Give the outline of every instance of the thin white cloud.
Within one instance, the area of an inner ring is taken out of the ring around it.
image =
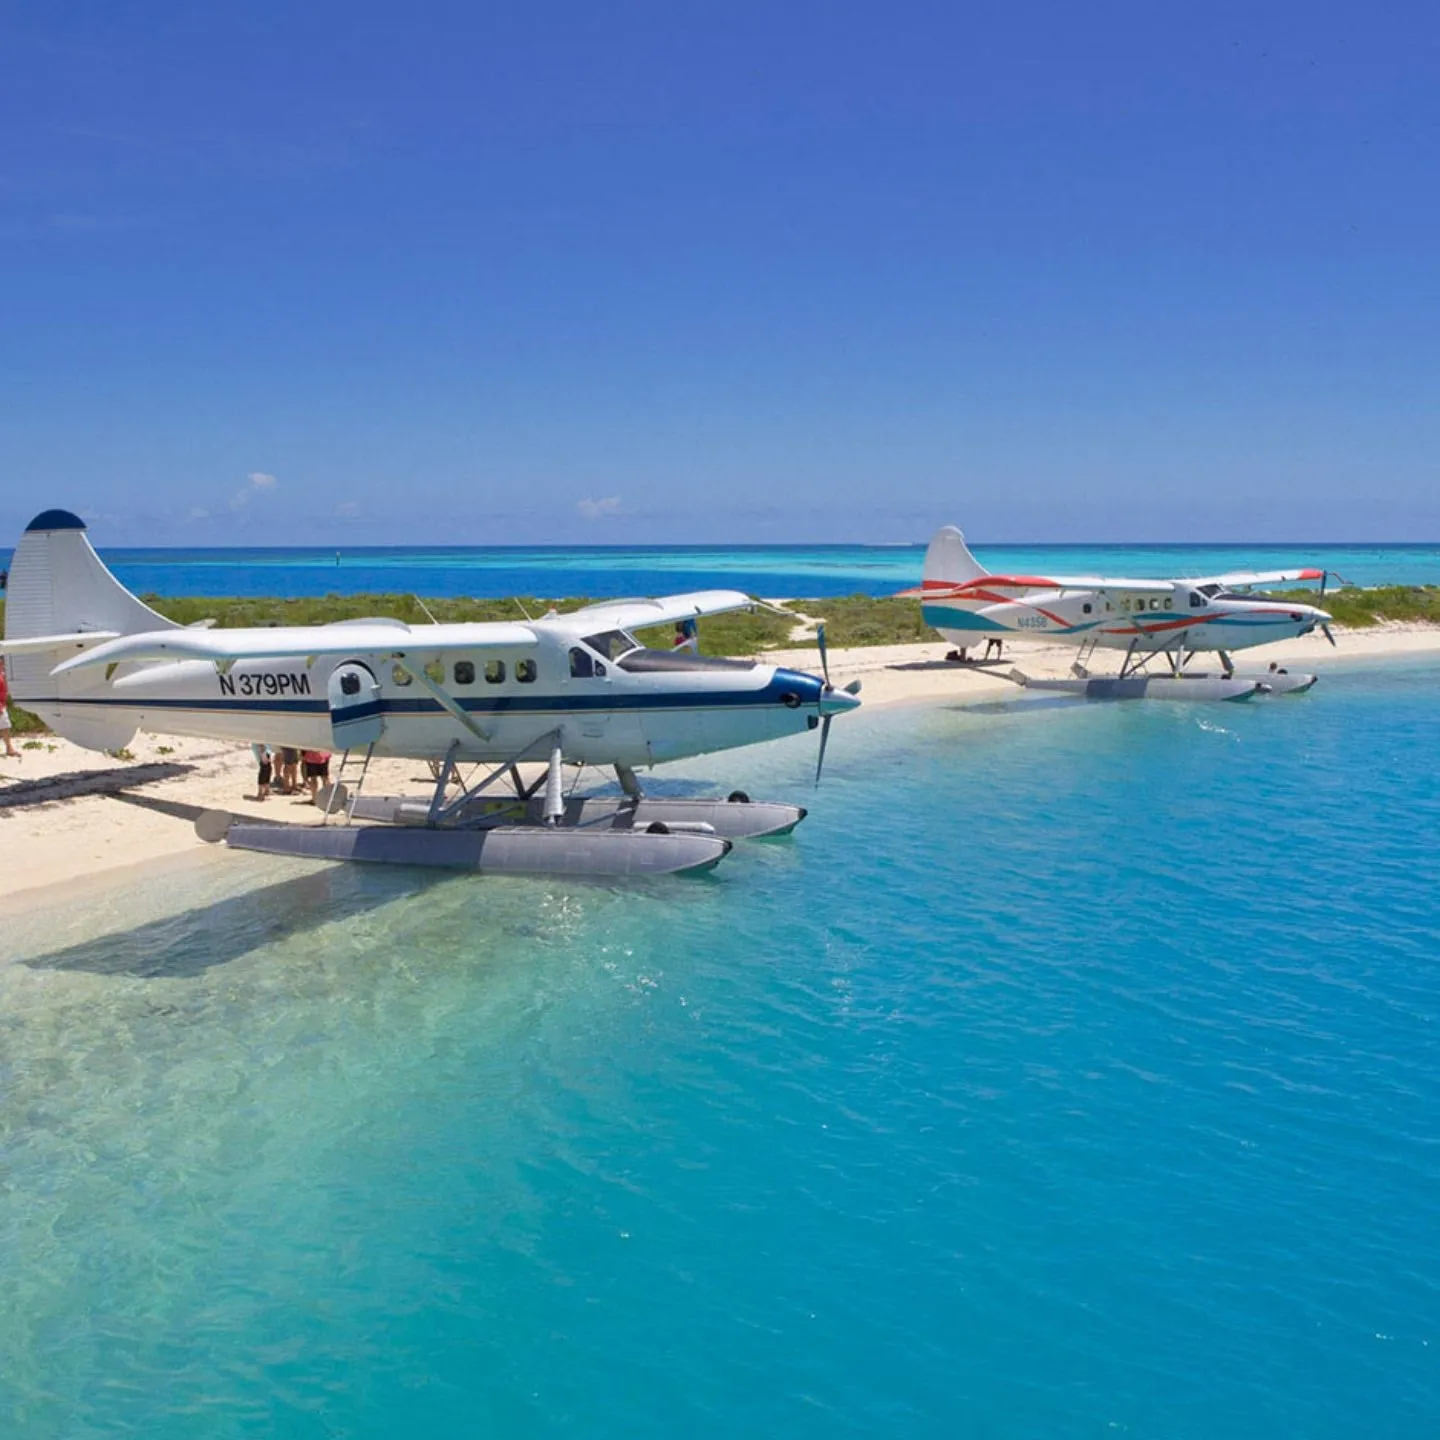
[[[348,518],[357,517],[360,513],[360,504],[353,500],[338,502],[336,509],[337,516]]]
[[[602,498],[587,498],[579,501],[577,507],[581,515],[588,520],[594,521],[619,512],[621,497],[613,496]]]
[[[189,512],[189,519],[196,520],[204,519],[209,517],[209,510],[201,506],[192,506]]]
[[[274,490],[278,484],[277,476],[264,472],[250,472],[246,478],[246,484],[231,497],[230,508],[237,512],[245,508],[254,495]]]

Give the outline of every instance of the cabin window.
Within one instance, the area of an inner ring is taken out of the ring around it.
[[[1166,597],[1163,601],[1163,608],[1166,610],[1173,610],[1173,597]]]
[[[594,673],[594,662],[589,651],[581,647],[577,646],[571,648],[569,652],[570,674],[572,678],[592,678]]]
[[[1083,605],[1083,613],[1088,614],[1092,613],[1093,607],[1090,602],[1085,602]]]
[[[584,644],[608,660],[616,660],[622,655],[639,647],[639,642],[628,633],[620,630],[615,630],[584,637]]]
[[[484,673],[485,681],[490,684],[499,684],[504,682],[506,677],[506,666],[504,660],[492,659],[486,663]]]
[[[1191,591],[1189,601],[1191,608],[1203,608],[1205,604],[1205,598],[1197,591]]]
[[[533,683],[537,677],[537,666],[535,660],[526,658],[517,662],[515,666],[515,679],[521,683]]]
[[[424,665],[423,670],[424,674],[436,685],[443,684],[445,677],[445,670],[442,662],[435,660]]]
[[[1158,598],[1151,598],[1149,602],[1149,607],[1152,611],[1160,609],[1160,602]]]
[[[606,676],[607,670],[605,664],[600,661],[596,661],[594,667],[596,678],[602,678]]]
[[[391,677],[394,684],[400,687],[410,686],[413,678],[407,670],[397,662],[392,668]]]
[[[453,668],[454,683],[458,686],[474,685],[476,672],[474,663],[467,660],[456,661]]]

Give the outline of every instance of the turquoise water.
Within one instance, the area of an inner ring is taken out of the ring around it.
[[[919,582],[924,546],[799,546],[508,547],[368,548],[337,552],[332,549],[234,549],[104,550],[103,556],[132,591],[165,595],[322,595],[328,593],[416,593],[426,596],[612,596],[665,593],[690,588],[736,588],[765,596],[817,597],[856,593],[887,594]],[[1141,578],[1209,575],[1238,570],[1319,566],[1359,585],[1440,583],[1440,544],[1351,546],[1135,545],[1124,546],[976,545],[977,558],[995,573],[1097,573]]]
[[[742,847],[713,878],[624,887],[428,877],[228,856],[204,869],[10,924],[0,936],[0,1426],[5,1437],[168,1436],[1432,1436],[1440,1423],[1440,1041],[1440,790],[1435,767],[1440,670],[1330,674],[1310,696],[1238,706],[1035,704],[863,714],[836,727],[824,789],[811,797],[813,746],[801,740],[684,766],[685,774],[815,804],[794,841]]]

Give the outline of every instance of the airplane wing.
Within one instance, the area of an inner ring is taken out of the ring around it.
[[[321,655],[350,654],[414,655],[448,651],[534,646],[539,640],[532,627],[520,623],[488,622],[410,626],[398,621],[364,620],[324,625],[200,630],[173,629],[123,636],[97,646],[58,665],[51,674],[119,662],[199,660],[230,662],[241,660],[304,658]]]
[[[758,603],[742,591],[712,590],[685,593],[655,598],[637,598],[599,603],[549,619],[549,623],[577,622],[572,628],[578,633],[590,634],[600,630],[641,628],[753,607]]]
[[[1149,580],[1094,576],[1016,576],[986,575],[957,584],[930,582],[899,592],[897,598],[946,599],[985,599],[991,602],[1016,598],[1011,592],[1042,591],[1072,591],[1152,594],[1170,592],[1175,586],[1171,580]]]
[[[1249,586],[1305,580],[1322,580],[1326,574],[1325,570],[1316,567],[1264,572],[1233,572],[1226,574],[1200,578],[1186,582],[1191,585],[1218,584],[1226,587]]]

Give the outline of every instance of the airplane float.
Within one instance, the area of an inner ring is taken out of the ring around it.
[[[9,657],[11,696],[72,742],[97,750],[118,750],[139,730],[343,752],[336,783],[321,794],[325,822],[315,827],[271,824],[208,811],[196,823],[203,838],[270,853],[530,874],[631,875],[704,870],[723,859],[734,839],[789,832],[806,814],[797,806],[751,801],[740,791],[721,801],[646,797],[635,774],[641,767],[819,729],[818,781],[832,719],[859,706],[858,687],[832,688],[822,636],[822,677],[761,663],[645,648],[631,630],[752,607],[759,603],[739,591],[713,591],[604,603],[520,623],[409,624],[384,618],[305,626],[254,628],[183,627],[151,610],[112,575],[91,546],[82,519],[64,510],[47,510],[30,523],[11,561],[2,652]],[[379,755],[434,761],[438,778],[429,798],[366,797],[362,790],[370,758]],[[621,786],[620,796],[579,796],[565,788],[565,766],[612,766]],[[487,771],[477,783],[458,784],[457,766],[474,763]],[[545,769],[527,785],[518,766],[538,760]],[[342,783],[348,765],[360,771],[353,790]]]
[[[1320,581],[1322,594],[1327,572],[1316,568],[1262,572],[1237,572],[1204,578],[1151,580],[1087,576],[994,575],[984,569],[972,555],[959,528],[947,526],[938,531],[927,548],[920,586],[899,593],[921,600],[923,619],[951,643],[963,647],[994,637],[1042,638],[1079,647],[1071,679],[1035,679],[1013,669],[1007,677],[1025,686],[1101,698],[1244,699],[1260,693],[1302,691],[1315,683],[1316,677],[1273,669],[1254,675],[1237,674],[1231,652],[1322,630],[1333,646],[1329,614],[1317,607],[1241,593],[1250,587],[1288,582]],[[1124,651],[1117,676],[1092,676],[1086,664],[1098,648]],[[1217,653],[1223,670],[1217,677],[1185,668],[1201,652]],[[1152,674],[1147,667],[1162,656],[1166,669]]]

